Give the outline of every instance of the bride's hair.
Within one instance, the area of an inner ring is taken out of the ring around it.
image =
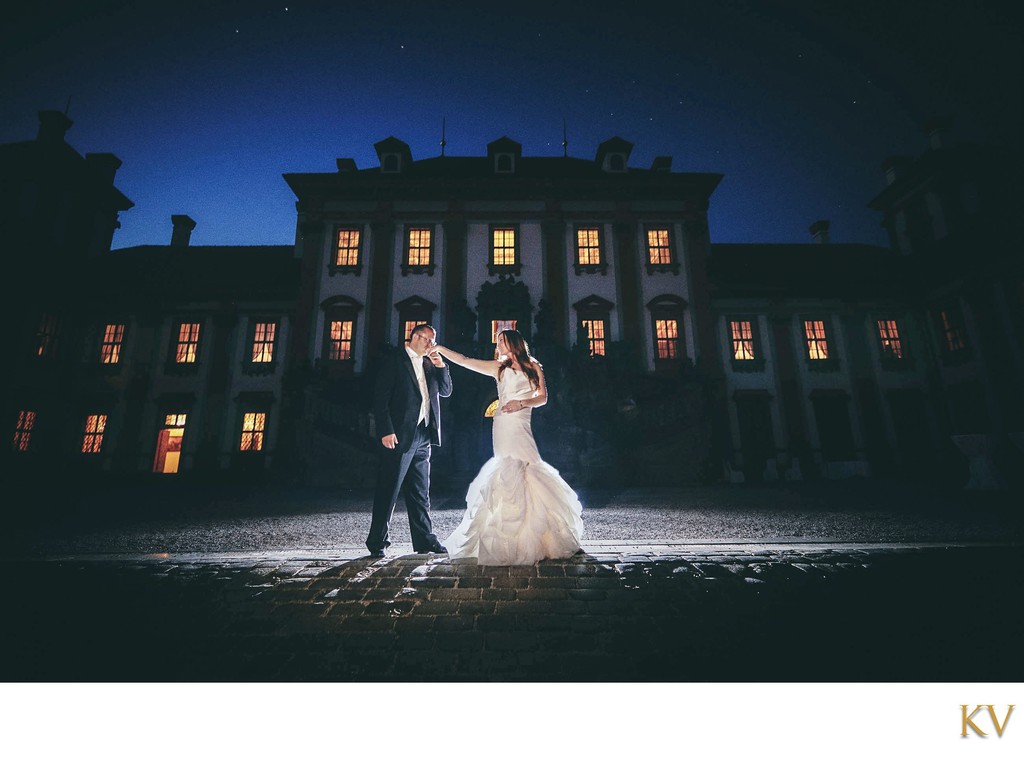
[[[528,345],[521,333],[516,330],[507,329],[499,332],[497,336],[504,336],[510,352],[503,360],[497,354],[497,348],[495,358],[500,361],[499,370],[499,379],[506,368],[511,366],[513,357],[529,380],[532,387],[536,390],[540,385],[540,376],[538,370],[542,365],[530,354]]]

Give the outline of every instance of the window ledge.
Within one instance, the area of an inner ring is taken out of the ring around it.
[[[406,276],[410,274],[426,274],[429,276],[433,276],[435,268],[435,264],[432,263],[427,265],[414,265],[403,263],[402,266],[402,275]]]
[[[183,376],[198,374],[199,366],[199,362],[187,363],[168,362],[165,366],[164,370],[165,374]]]
[[[813,360],[807,359],[807,365],[808,369],[813,372],[838,372],[840,369],[840,361],[837,359]]]
[[[519,261],[517,263],[509,265],[499,265],[491,263],[488,264],[488,271],[490,276],[499,275],[509,275],[520,276],[522,265]]]
[[[765,368],[765,363],[764,359],[743,360],[735,360],[731,360],[731,365],[734,372],[763,372]]]
[[[586,273],[591,274],[599,273],[602,275],[607,275],[607,263],[603,262],[598,264],[581,264],[577,262],[574,264],[575,272],[578,275]]]
[[[348,275],[361,276],[362,265],[339,265],[331,264],[328,268],[329,276],[342,275]]]
[[[646,266],[646,270],[648,274],[661,273],[670,273],[674,275],[678,275],[680,271],[680,266],[679,262],[672,262],[665,264],[653,264],[647,261]]]
[[[277,363],[272,361],[259,363],[249,362],[243,362],[242,367],[242,374],[256,376],[270,375],[275,373],[277,369]]]

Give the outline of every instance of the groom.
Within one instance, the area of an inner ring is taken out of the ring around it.
[[[372,557],[383,557],[389,544],[389,526],[399,493],[404,495],[415,553],[442,553],[446,551],[433,532],[429,512],[430,447],[441,445],[441,426],[439,397],[449,397],[452,391],[450,371],[440,355],[432,350],[436,343],[436,330],[428,324],[420,324],[413,329],[408,346],[391,352],[381,365],[374,390],[374,413],[377,432],[382,443],[370,529],[365,543]]]

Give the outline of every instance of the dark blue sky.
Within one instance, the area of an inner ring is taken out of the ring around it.
[[[1021,31],[1005,0],[834,0],[745,0],[594,2],[262,2],[137,2],[45,2],[6,13],[0,36],[0,143],[35,138],[39,109],[68,109],[74,124],[66,139],[80,152],[112,152],[124,161],[116,185],[137,204],[122,219],[113,247],[170,241],[170,214],[187,213],[197,221],[193,244],[288,244],[294,240],[294,197],[280,175],[287,172],[335,171],[335,157],[353,157],[360,168],[377,165],[372,143],[392,134],[409,143],[415,159],[438,155],[442,117],[446,119],[448,155],[484,155],[487,143],[505,134],[521,143],[526,155],[561,155],[563,117],[567,125],[570,156],[592,158],[600,142],[616,134],[634,143],[631,165],[646,168],[656,155],[672,155],[674,171],[719,171],[726,176],[710,201],[711,234],[714,242],[810,242],[807,226],[817,218],[831,219],[833,242],[887,243],[867,203],[885,184],[880,162],[893,153],[917,155],[927,146],[920,127],[935,114],[954,116],[953,138],[1014,145],[1021,127]]]

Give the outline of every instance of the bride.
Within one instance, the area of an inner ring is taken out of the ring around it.
[[[443,543],[451,558],[477,558],[480,565],[526,565],[544,559],[567,558],[578,551],[583,533],[582,507],[576,494],[555,469],[541,459],[531,429],[532,409],[547,403],[547,392],[542,367],[530,354],[526,341],[517,330],[504,330],[497,335],[495,360],[472,359],[439,344],[434,349],[452,362],[496,380],[499,397],[492,433],[494,456],[486,462],[468,488],[467,509],[461,523]]]

